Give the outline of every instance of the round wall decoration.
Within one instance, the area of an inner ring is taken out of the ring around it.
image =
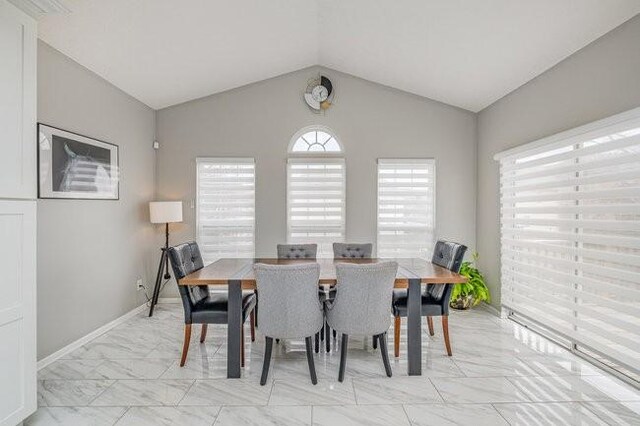
[[[327,110],[332,104],[334,92],[333,86],[330,80],[325,76],[319,75],[319,76],[309,81],[304,94],[304,100],[313,111],[318,113]]]

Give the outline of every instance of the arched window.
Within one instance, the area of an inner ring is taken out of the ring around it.
[[[342,152],[342,147],[336,136],[326,127],[318,126],[310,126],[300,130],[295,134],[290,143],[289,148],[289,153],[314,153],[316,154],[329,153],[333,154]]]
[[[287,221],[288,225],[287,240],[290,244],[311,243],[318,243],[318,257],[333,257],[332,242],[343,242],[345,237],[346,178],[345,161],[341,156],[343,149],[334,133],[324,127],[312,126],[301,129],[292,138],[289,147],[289,153],[292,154],[287,163]]]

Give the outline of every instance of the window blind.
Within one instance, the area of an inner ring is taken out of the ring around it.
[[[587,132],[580,131],[560,137],[547,144],[533,144],[532,148],[500,156],[501,249],[502,304],[517,314],[523,315],[570,339],[577,349],[593,354],[624,371],[640,371],[640,118],[614,123],[591,126]]]
[[[417,257],[430,259],[434,247],[435,233],[435,162],[431,159],[378,159],[378,166],[377,239],[377,256],[382,257]]]
[[[318,243],[318,257],[333,257],[332,243],[345,241],[345,164],[344,159],[329,159],[293,158],[288,160],[287,171],[287,206],[288,242],[292,244],[307,243]]]
[[[197,158],[197,239],[205,264],[211,263],[219,258],[228,257],[254,257],[255,221],[255,164],[253,158]]]

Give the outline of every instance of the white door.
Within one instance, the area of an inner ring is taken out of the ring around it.
[[[0,0],[0,426],[15,426],[36,409],[36,195],[36,49],[37,45],[36,24],[33,19],[5,0]]]
[[[14,426],[36,409],[36,303],[35,296],[36,256],[36,201],[10,201],[0,200],[0,376],[0,425]]]

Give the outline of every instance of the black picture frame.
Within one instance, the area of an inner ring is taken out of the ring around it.
[[[119,201],[119,146],[108,142],[39,122],[37,126],[37,155],[38,199],[99,200]]]

